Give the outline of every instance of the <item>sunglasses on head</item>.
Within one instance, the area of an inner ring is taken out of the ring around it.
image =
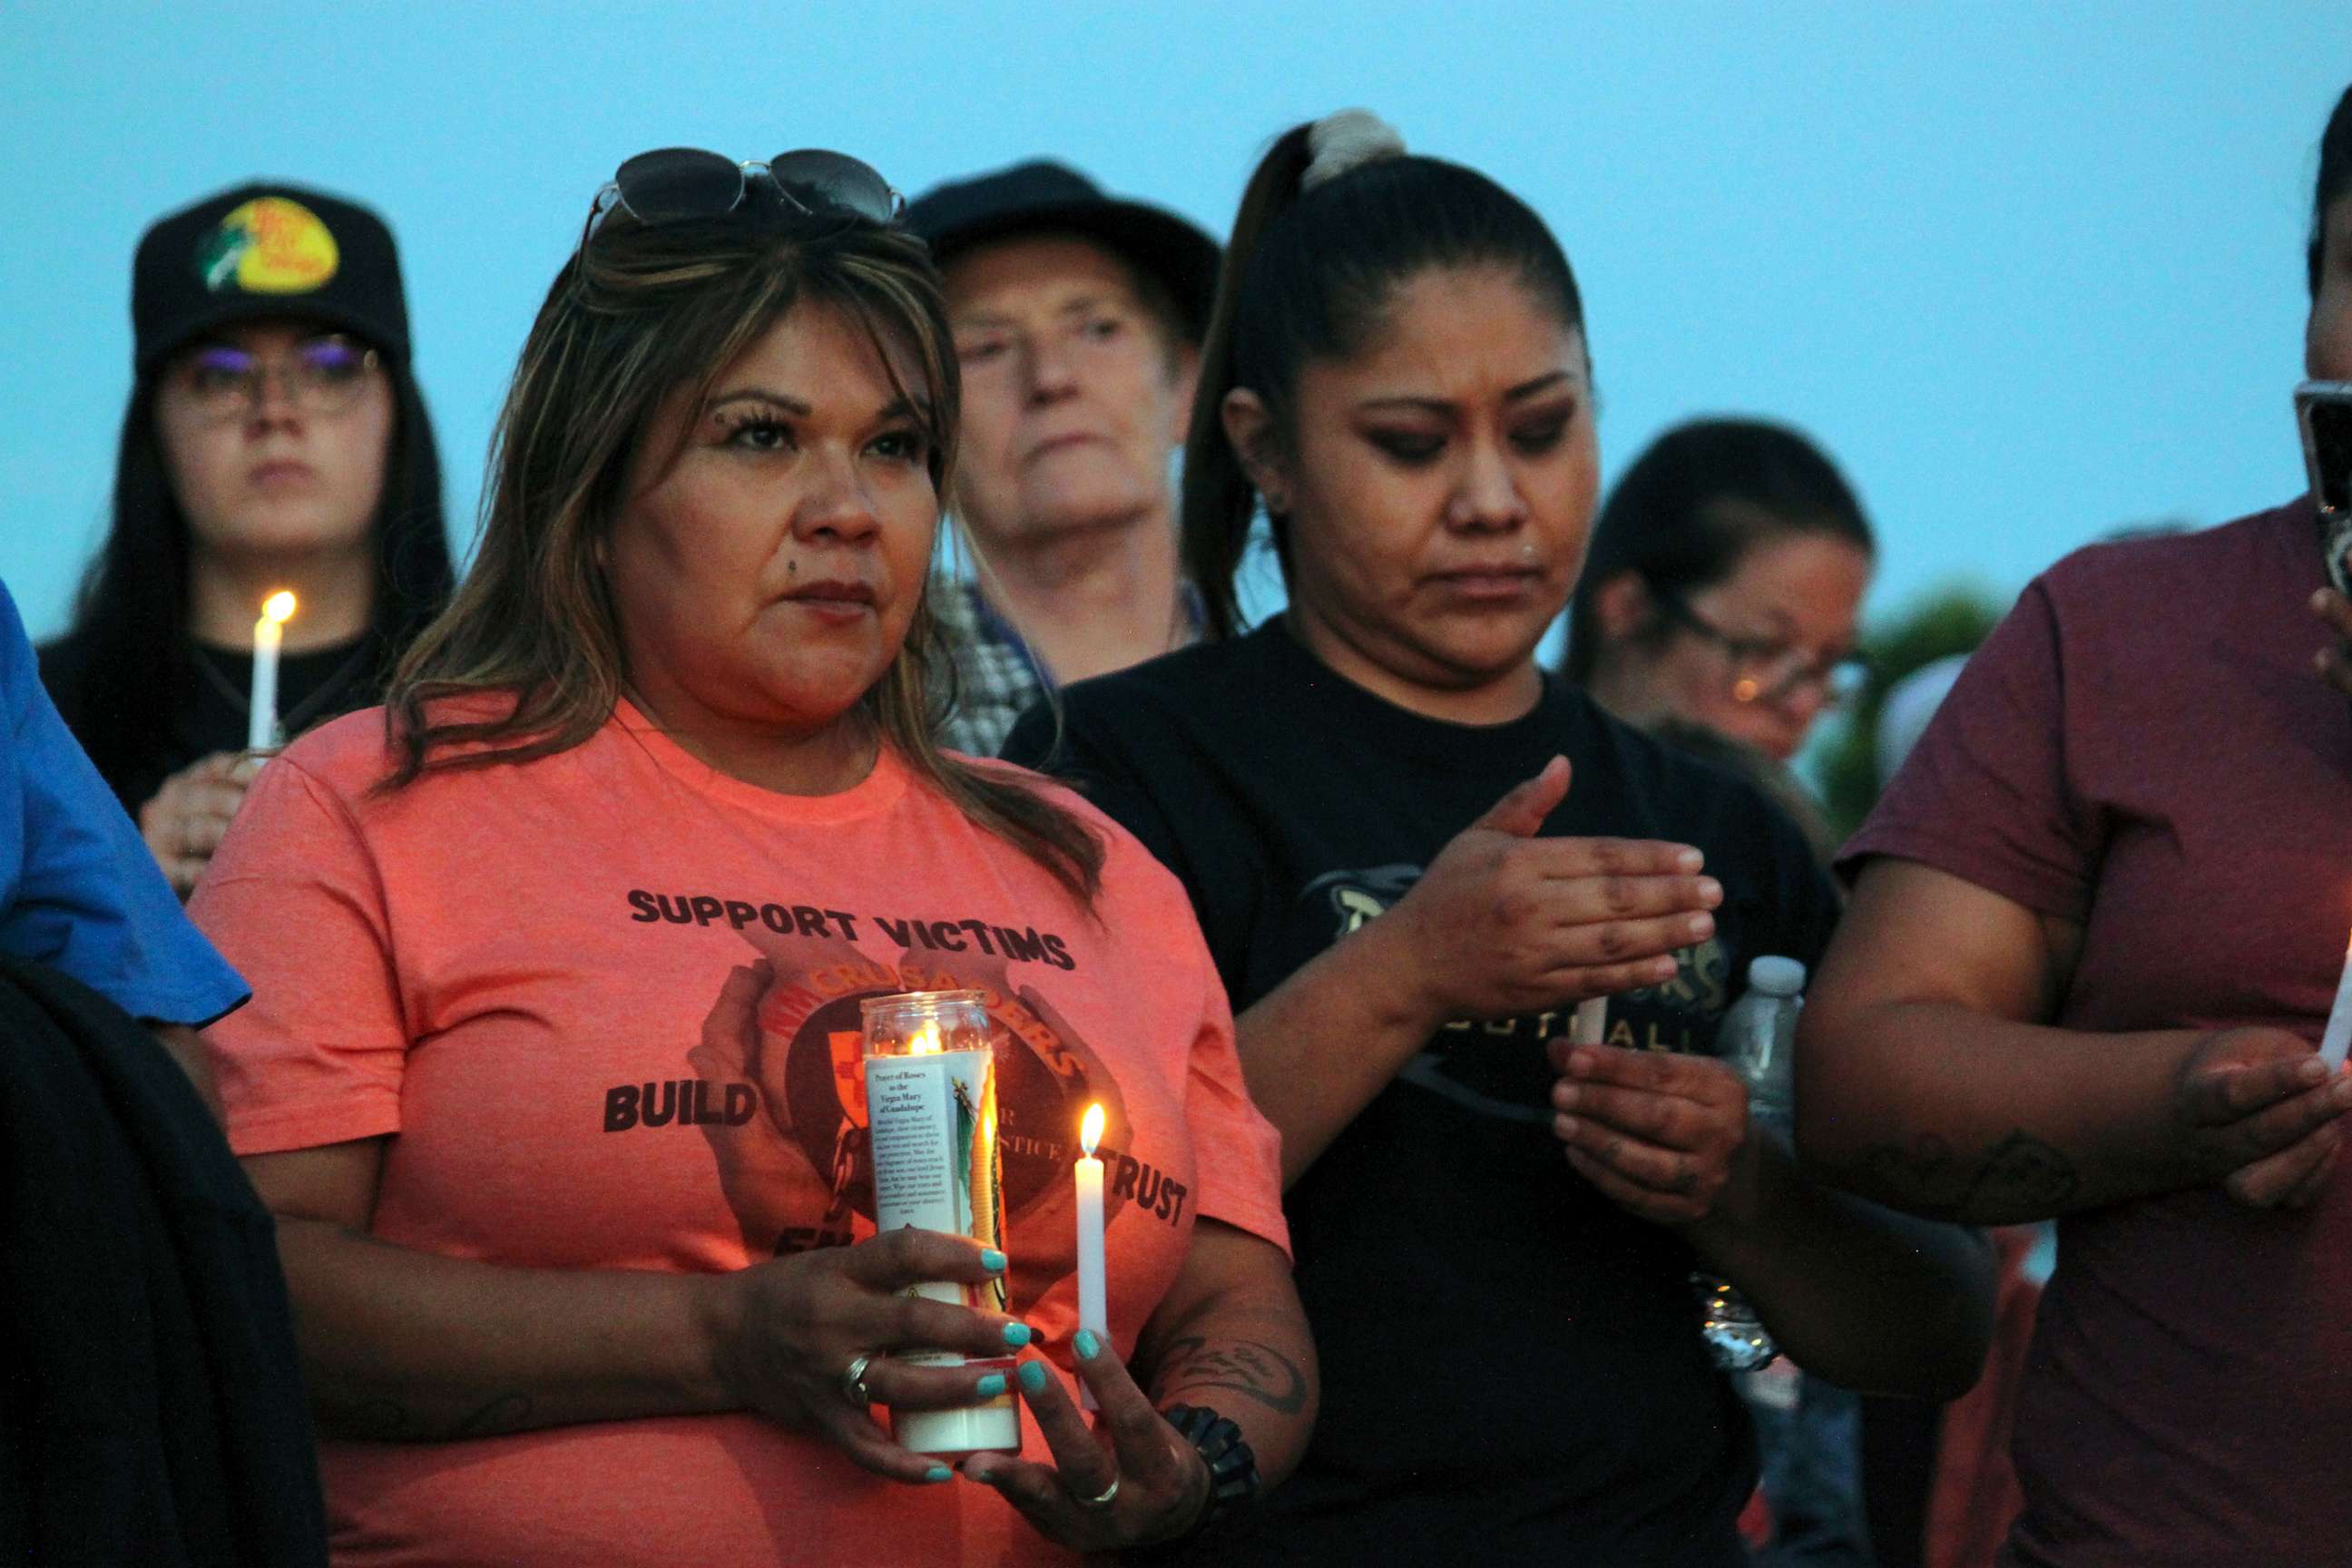
[[[780,153],[767,160],[739,163],[715,152],[675,147],[640,153],[625,162],[596,195],[582,243],[593,237],[608,215],[617,207],[646,226],[725,216],[750,202],[763,202],[781,211],[812,218],[846,216],[879,225],[893,223],[904,200],[879,173],[862,162],[839,153],[812,149]]]

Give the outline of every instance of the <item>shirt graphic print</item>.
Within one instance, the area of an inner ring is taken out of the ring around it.
[[[573,750],[521,765],[434,774],[386,795],[381,713],[360,714],[304,737],[262,772],[192,907],[197,922],[249,973],[257,1000],[209,1033],[233,1146],[246,1154],[383,1139],[371,1235],[388,1245],[517,1268],[715,1273],[864,1239],[874,1228],[861,1072],[861,1000],[914,989],[979,989],[991,1016],[1005,1157],[1009,1310],[1036,1330],[1038,1352],[1066,1379],[1076,1318],[1074,1158],[1086,1104],[1104,1104],[1109,1339],[1124,1356],[1182,1267],[1198,1221],[1213,1217],[1285,1246],[1276,1137],[1244,1094],[1224,994],[1180,886],[1129,837],[1066,794],[1059,797],[1109,836],[1101,890],[1089,911],[1042,867],[979,828],[887,750],[865,782],[832,796],[785,797],[712,772],[628,706]],[[867,1475],[820,1436],[738,1412],[566,1426],[450,1443],[327,1440],[320,1457],[338,1563],[377,1564],[1066,1561],[987,1488],[905,1489]],[[639,1480],[659,1476],[663,1530],[644,1530]]]
[[[871,954],[843,940],[746,936],[759,955],[730,970],[685,1060],[691,1076],[610,1085],[604,1091],[603,1128],[609,1134],[693,1129],[709,1143],[719,1181],[751,1257],[853,1244],[875,1233],[873,1170],[865,1100],[862,1002],[907,991],[978,990],[991,1020],[1007,1222],[1017,1232],[1071,1226],[1078,1125],[1088,1104],[1103,1105],[1106,1225],[1130,1210],[1172,1230],[1190,1223],[1191,1177],[1128,1152],[1133,1128],[1115,1071],[1034,984],[1015,977],[1003,951],[1021,942],[1071,963],[1060,937],[993,926],[998,954],[984,953],[958,925],[933,921],[931,931],[967,936],[965,952],[896,947],[913,932],[913,921],[832,913],[835,929],[870,930],[888,940],[884,952]],[[1070,1258],[1058,1250],[1015,1253],[1007,1310],[1018,1315],[1066,1278]],[[660,918],[684,902],[648,893],[642,903]]]
[[[1569,1031],[1575,1009],[1563,1006],[1495,1019],[1454,1019],[1399,1071],[1396,1080],[1441,1096],[1477,1116],[1549,1127],[1554,1114],[1549,1096],[1556,1079],[1546,1047]],[[1605,1043],[1622,1048],[1708,1054],[1732,991],[1731,959],[1720,936],[1677,951],[1678,972],[1675,979],[1610,997]],[[1335,942],[1384,912],[1416,885],[1423,868],[1398,863],[1318,875],[1302,889],[1297,917],[1305,927],[1328,926],[1325,942]],[[1317,934],[1311,928],[1303,945],[1313,948]]]

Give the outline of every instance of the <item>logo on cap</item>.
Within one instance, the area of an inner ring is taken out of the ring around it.
[[[248,201],[228,213],[197,247],[196,263],[206,288],[216,294],[233,288],[246,292],[279,295],[307,293],[323,286],[337,273],[340,251],[333,236],[322,220],[303,205],[285,197],[268,196]]]

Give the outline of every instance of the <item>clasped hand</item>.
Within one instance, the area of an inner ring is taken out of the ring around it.
[[[2201,1041],[2184,1061],[2175,1083],[2171,1109],[2173,1142],[2188,1162],[2191,1179],[2217,1183],[2234,1200],[2253,1207],[2301,1207],[2320,1193],[2339,1157],[2342,1139],[2339,1119],[2352,1104],[2352,1077],[2329,1069],[2304,1038],[2284,1030],[2250,1026],[2221,1031]]]
[[[266,757],[258,753],[222,753],[208,755],[169,777],[137,813],[141,835],[173,888],[184,900],[190,894],[218,847]]]
[[[1009,1381],[1001,1363],[1032,1342],[1031,1330],[1014,1319],[908,1294],[908,1288],[925,1281],[983,1282],[1002,1273],[1005,1258],[962,1237],[905,1228],[845,1247],[823,1248],[756,1265],[721,1281],[709,1324],[718,1380],[733,1402],[786,1426],[824,1435],[863,1468],[887,1479],[916,1484],[947,1481],[952,1473],[938,1458],[910,1451],[892,1440],[866,1402],[905,1409],[941,1408],[992,1398],[1017,1387],[1054,1458],[1050,1466],[1000,1454],[973,1455],[962,1467],[967,1479],[992,1486],[1049,1538],[1082,1551],[1108,1550],[1162,1540],[1181,1532],[1207,1504],[1209,1478],[1202,1457],[1162,1418],[1107,1345],[1081,1334],[1077,1370],[1101,1408],[1099,1426],[1091,1426],[1042,1360],[1023,1361]],[[1000,1362],[999,1368],[920,1366],[905,1358],[915,1351],[943,1351]]]
[[[2352,696],[2352,604],[2332,587],[2324,587],[2315,593],[2309,605],[2314,616],[2335,635],[2333,640],[2315,653],[2314,665],[2322,677],[2345,694]]]
[[[1715,1059],[1685,1054],[1553,1042],[1551,1061],[1561,1076],[1553,1091],[1553,1131],[1565,1145],[1569,1163],[1614,1202],[1637,1216],[1663,1224],[1687,1225],[1719,1216],[1739,1223],[1753,1199],[1757,1152],[1749,1140],[1747,1088],[1734,1071]]]
[[[1570,766],[1557,757],[1447,844],[1409,893],[1374,926],[1391,941],[1401,935],[1434,1021],[1554,1011],[1579,1001],[1665,983],[1679,972],[1678,951],[1712,936],[1723,891],[1692,846],[1660,841],[1538,836],[1544,822],[1570,793]],[[1709,1216],[1729,1189],[1738,1197],[1754,1189],[1743,1159],[1747,1125],[1746,1089],[1730,1070],[1706,1058],[1554,1042],[1551,1060],[1562,1076],[1554,1092],[1555,1125],[1572,1167],[1630,1212],[1662,1223],[1688,1224]]]

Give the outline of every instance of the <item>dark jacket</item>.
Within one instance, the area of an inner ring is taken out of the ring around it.
[[[273,1226],[193,1087],[155,1038],[93,991],[41,966],[0,959],[0,1563],[310,1566],[326,1563],[324,1512]]]

